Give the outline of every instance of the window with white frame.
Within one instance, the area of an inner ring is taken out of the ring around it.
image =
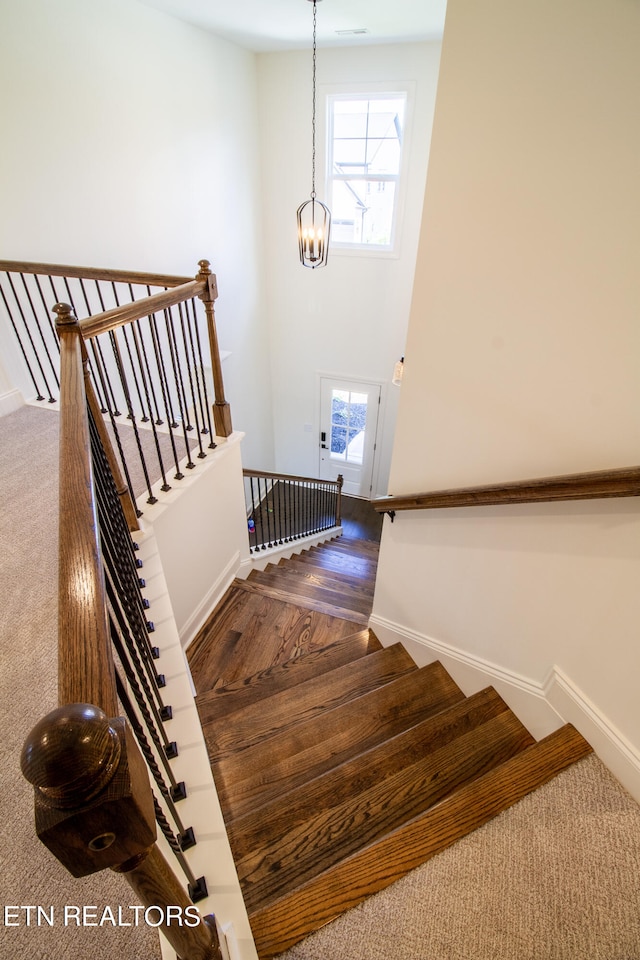
[[[327,196],[332,215],[331,246],[335,249],[346,248],[376,251],[393,251],[399,200],[407,96],[405,92],[369,94],[338,94],[328,96],[328,135]]]

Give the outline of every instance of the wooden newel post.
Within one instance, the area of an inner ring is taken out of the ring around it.
[[[215,320],[214,303],[218,296],[216,277],[211,271],[209,261],[200,259],[199,264],[200,270],[196,277],[197,280],[206,282],[207,286],[205,292],[199,296],[203,302],[206,314],[212,366],[215,402],[213,406],[214,424],[216,435],[220,437],[228,437],[232,432],[232,426],[230,406],[225,399],[222,371]]]
[[[342,474],[338,474],[337,480],[338,488],[337,500],[336,515],[336,524],[337,526],[341,524],[341,502],[342,490],[344,479]]]
[[[203,921],[155,844],[156,832],[153,801],[146,766],[135,741],[123,718],[108,718],[102,710],[90,704],[70,704],[53,710],[35,726],[22,748],[21,765],[25,778],[34,785],[36,830],[40,839],[74,877],[82,877],[109,867],[124,874],[146,909],[153,907],[152,926],[162,918],[160,928],[182,960],[219,960],[221,954],[215,925]]]

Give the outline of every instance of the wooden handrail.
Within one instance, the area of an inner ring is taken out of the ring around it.
[[[58,623],[59,651],[58,689],[60,705],[87,702],[98,706],[110,717],[118,713],[114,670],[106,611],[104,576],[100,553],[96,505],[94,499],[88,416],[84,390],[82,339],[78,322],[68,305],[58,304],[55,308],[61,353],[61,375],[60,470]]]
[[[192,280],[188,277],[123,270],[108,268],[98,268],[22,261],[0,260],[0,271],[84,279],[98,280],[154,286],[172,287],[181,285]]]
[[[640,466],[622,468],[532,479],[496,484],[455,488],[401,496],[391,496],[373,500],[372,505],[378,513],[393,513],[400,510],[431,509],[521,503],[627,497],[640,496]]]
[[[243,469],[243,476],[248,477],[256,477],[269,479],[297,481],[304,483],[324,483],[342,488],[341,478],[335,480],[320,480],[316,477],[308,477],[278,473],[270,471],[253,470],[249,469]]]
[[[200,296],[206,290],[206,283],[201,280],[190,280],[181,285],[140,300],[134,301],[93,316],[80,320],[80,328],[85,339],[94,337],[141,318],[170,307],[189,299]]]

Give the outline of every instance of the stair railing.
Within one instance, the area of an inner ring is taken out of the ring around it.
[[[255,553],[323,532],[341,524],[341,494],[343,483],[342,474],[334,481],[248,469],[243,471],[250,552]]]
[[[185,459],[187,470],[196,467],[195,460],[206,458],[205,447],[215,448],[214,436],[227,437],[232,431],[230,408],[225,398],[214,311],[218,289],[208,261],[202,259],[196,279],[157,274],[0,260],[0,308],[7,316],[37,400],[56,403],[59,393],[59,340],[52,318],[53,304],[67,301],[80,321],[81,331],[88,345],[89,371],[95,396],[94,413],[101,412],[117,450],[117,461],[132,502],[142,487],[147,489],[147,503],[157,502],[154,482],[159,476],[163,493],[171,489],[169,473],[178,481],[184,477],[180,466]],[[207,386],[209,364],[213,383],[213,427]],[[207,336],[208,352],[202,343]]]
[[[640,496],[640,466],[629,467],[540,478],[487,485],[456,488],[399,496],[389,496],[373,500],[372,505],[377,512],[389,514],[393,522],[396,511],[526,503]]]
[[[156,672],[154,663],[160,652],[149,641],[154,626],[147,618],[147,602],[143,599],[140,567],[98,428],[84,390],[87,357],[81,329],[69,306],[57,306],[61,353],[60,491],[58,633],[58,707],[38,722],[24,744],[21,761],[24,775],[34,786],[37,835],[74,877],[82,877],[108,868],[125,875],[146,913],[152,909],[150,924],[159,927],[182,960],[216,960],[222,956],[214,917],[201,918],[193,902],[207,896],[206,880],[194,878],[183,851],[196,842],[192,830],[183,826],[175,807],[186,794],[185,783],[176,783],[170,764],[178,749],[165,734],[164,725],[171,717],[171,708],[161,700],[164,677]],[[156,820],[164,834],[187,883],[188,893],[156,844]],[[150,776],[160,796],[150,788]]]

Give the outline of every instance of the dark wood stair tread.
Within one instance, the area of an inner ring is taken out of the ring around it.
[[[337,591],[348,596],[360,597],[371,601],[374,591],[374,584],[369,581],[356,578],[346,578],[332,571],[327,571],[322,568],[312,568],[308,565],[298,565],[296,569],[289,565],[284,567],[274,566],[261,571],[252,571],[247,579],[255,579],[261,582],[270,582],[274,584],[293,585],[297,583],[301,583],[306,586],[310,586]]]
[[[250,704],[235,711],[225,718],[225,722],[211,721],[207,709],[208,703],[216,694],[206,694],[196,699],[211,762],[216,762],[230,755],[239,756],[246,750],[290,728],[315,719],[339,706],[393,681],[412,671],[418,671],[415,663],[401,644],[395,644],[337,667],[289,688],[275,693],[268,700]]]
[[[341,606],[324,600],[320,600],[310,597],[305,599],[305,605],[310,609],[333,616],[351,620],[357,624],[363,626],[367,624],[370,612],[370,604],[368,611],[364,611],[359,603]],[[247,580],[239,582],[238,587],[246,592],[258,594],[274,600],[279,600],[286,603],[295,604],[298,599],[294,593]]]
[[[487,688],[470,697],[386,740],[363,752],[266,804],[229,823],[228,831],[234,854],[239,859],[272,843],[279,837],[308,820],[311,811],[315,815],[340,804],[427,755],[433,755],[452,742],[507,711],[507,705],[493,688]]]
[[[364,541],[346,538],[344,535],[316,545],[314,548],[326,552],[334,551],[344,553],[350,556],[363,557],[367,559],[377,560],[379,553],[379,544],[372,541]]]
[[[304,577],[299,577],[283,573],[252,571],[247,579],[252,582],[266,585],[285,592],[293,596],[316,599],[328,604],[333,604],[341,607],[353,605],[364,613],[371,611],[372,603],[372,594],[363,587],[358,588],[350,584],[343,584],[337,580],[330,583],[323,582],[318,578],[316,582]]]
[[[322,773],[338,764],[464,699],[464,695],[440,663],[436,662],[415,671],[326,713],[321,722],[307,721],[235,756],[231,756],[212,766],[221,803],[226,817],[231,820]]]
[[[307,652],[358,632],[366,624],[360,616],[355,621],[348,616],[337,616],[335,610],[314,610],[297,602],[292,603],[268,597],[259,592],[251,593],[241,587],[244,581],[235,580],[219,607],[220,615],[218,619],[209,619],[199,636],[194,655],[193,650],[196,640],[186,651],[196,690],[201,692],[236,681]],[[232,650],[226,639],[231,629],[237,636]]]
[[[347,554],[339,554],[335,552],[323,551],[316,548],[310,548],[309,550],[297,555],[295,562],[302,563],[308,562],[318,566],[324,566],[338,571],[342,570],[346,573],[351,573],[357,576],[375,576],[378,562],[368,558],[352,557]]]
[[[330,567],[315,564],[311,558],[301,560],[297,554],[289,560],[280,562],[275,569],[286,570],[291,576],[300,575],[325,577],[356,586],[364,586],[368,589],[373,590],[375,582],[375,576],[365,573],[350,573],[342,568],[337,570]]]
[[[276,663],[249,677],[244,677],[223,685],[216,684],[215,689],[199,696],[207,699],[207,717],[209,721],[226,716],[232,711],[267,698],[278,692],[366,655],[383,648],[371,630],[364,629],[356,633],[336,640],[332,643],[313,649],[301,656],[297,656],[280,663]]]
[[[248,912],[260,960],[267,960],[407,873],[498,814],[590,752],[591,748],[570,724],[559,730],[456,791],[446,799],[393,831],[385,838],[358,851],[269,905]]]
[[[532,743],[532,738],[511,711],[504,711],[481,726],[458,737],[438,750],[404,766],[365,790],[319,813],[311,810],[306,821],[276,837],[236,862],[247,909],[264,908],[288,892],[366,846],[379,840],[444,799],[456,790],[517,754]],[[286,807],[282,817],[286,822]]]

